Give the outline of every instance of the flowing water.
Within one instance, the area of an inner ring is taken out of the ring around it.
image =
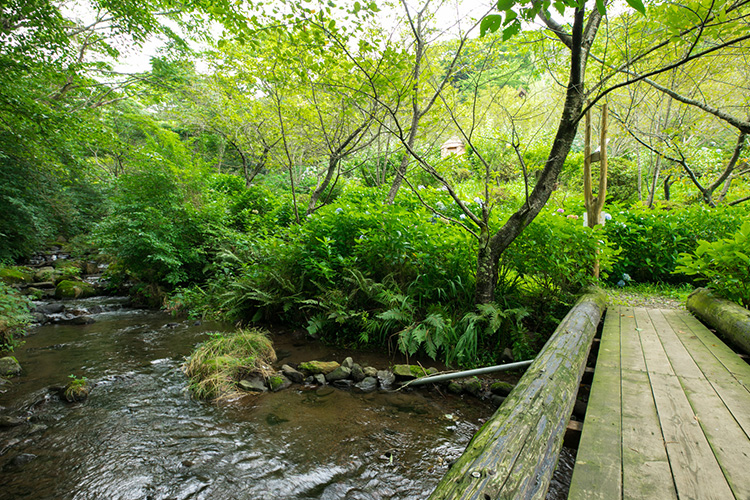
[[[95,324],[38,326],[15,353],[25,373],[0,389],[0,414],[26,418],[28,423],[0,431],[0,499],[424,499],[493,409],[473,398],[463,399],[431,392],[362,392],[297,386],[275,394],[241,398],[219,404],[196,401],[186,392],[187,380],[179,368],[184,358],[210,329],[221,329],[223,325],[175,321],[162,313],[122,308],[118,300],[99,298],[76,302],[94,312]],[[294,340],[289,334],[277,334],[273,342],[286,363],[322,358],[341,361],[348,353]],[[95,386],[86,403],[63,403],[49,387],[66,384],[70,375],[86,376]],[[384,356],[353,353],[356,361],[382,368],[394,361]]]

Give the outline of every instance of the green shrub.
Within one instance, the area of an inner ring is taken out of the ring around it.
[[[228,396],[236,392],[237,383],[244,377],[255,374],[267,377],[272,373],[271,364],[276,361],[276,354],[266,332],[258,329],[248,329],[229,333],[215,332],[210,334],[211,338],[198,346],[185,362],[183,369],[190,379],[190,389],[197,398],[210,399]]]
[[[750,308],[750,222],[745,222],[732,238],[719,239],[713,242],[701,240],[693,253],[684,253],[680,255],[675,272],[693,276],[698,276],[697,280],[705,283],[719,295],[727,299],[741,304],[745,307]]]
[[[13,288],[0,281],[0,351],[12,351],[18,344],[17,337],[32,320],[30,312],[32,306],[30,302],[27,298],[22,296]]]
[[[612,211],[612,220],[607,223],[604,231],[610,243],[620,248],[621,252],[610,274],[612,283],[617,283],[625,273],[637,282],[655,282],[680,283],[690,278],[683,274],[673,274],[680,254],[694,251],[699,240],[714,241],[737,230],[748,215],[746,209],[739,207],[720,207],[712,209],[700,205],[671,210],[633,208],[629,210]]]
[[[121,176],[118,180],[112,200],[111,215],[96,228],[93,240],[106,252],[113,256],[119,263],[121,268],[140,280],[149,283],[173,285],[202,279],[204,267],[227,232],[224,223],[224,209],[220,204],[204,203],[193,195],[190,181],[180,179],[177,174],[165,169],[154,168]]]
[[[508,275],[508,279],[520,279],[541,301],[571,302],[574,296],[594,281],[592,271],[597,258],[600,263],[601,278],[606,278],[617,253],[608,242],[600,226],[593,230],[583,225],[582,220],[576,215],[566,215],[562,208],[557,211],[544,211],[531,223],[502,256],[502,265],[514,271]]]

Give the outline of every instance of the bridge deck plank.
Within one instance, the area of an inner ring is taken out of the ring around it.
[[[713,499],[750,498],[750,476],[746,472],[750,457],[750,367],[701,324],[685,311],[611,307],[607,312],[594,379],[568,498],[572,499],[615,498]]]

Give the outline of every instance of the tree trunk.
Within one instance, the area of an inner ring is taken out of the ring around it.
[[[750,311],[733,302],[715,297],[708,289],[698,288],[689,297],[687,303],[688,310],[717,331],[723,337],[746,353],[750,355]]]
[[[486,291],[486,281],[479,281],[481,277],[489,276],[487,272],[493,268],[486,267],[485,260],[491,258],[496,272],[502,254],[533,220],[545,205],[556,186],[559,175],[575,138],[583,107],[584,97],[585,50],[583,46],[583,36],[584,14],[583,9],[576,9],[571,48],[571,67],[565,102],[555,138],[549,156],[534,188],[523,206],[508,218],[505,224],[490,238],[486,247],[480,244],[480,252],[489,252],[489,256],[484,254],[477,262],[484,267],[477,270],[477,288],[475,296],[476,303],[486,303],[494,299],[494,288],[496,281],[492,282],[492,292]]]
[[[638,148],[636,151],[637,175],[637,184],[638,198],[639,202],[643,202],[642,189],[642,166],[640,154],[640,150]]]
[[[647,203],[648,208],[653,208],[655,198],[655,194],[657,189],[662,159],[660,155],[657,155],[652,179],[651,186]]]
[[[330,182],[337,170],[339,162],[339,156],[332,155],[329,159],[329,165],[324,179],[323,180],[312,193],[308,206],[307,213],[309,215],[315,211],[317,202],[320,196],[325,190],[329,186]]]
[[[486,227],[481,230],[477,264],[475,298],[475,303],[480,304],[484,304],[493,302],[495,298],[495,289],[497,285],[499,274],[499,259],[495,256],[489,243],[489,233]]]

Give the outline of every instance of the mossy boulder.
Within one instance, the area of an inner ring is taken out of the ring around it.
[[[463,382],[463,387],[464,391],[476,397],[480,396],[482,392],[482,385],[480,380],[476,377],[473,377]]]
[[[490,390],[493,394],[501,396],[508,396],[515,386],[511,383],[502,381],[491,383]]]
[[[7,357],[0,358],[0,376],[17,376],[21,374],[22,370],[21,366],[18,362],[14,357],[9,356]]]
[[[33,281],[33,272],[31,269],[23,267],[9,267],[0,269],[0,280],[9,285],[12,285],[24,283],[29,283]]]
[[[78,267],[70,264],[56,268],[54,283],[58,284],[64,281],[74,281],[81,276],[81,269]]]
[[[416,365],[400,364],[402,365],[395,365],[392,370],[394,374],[398,380],[409,380],[426,376],[430,373],[420,366]]]
[[[268,378],[268,385],[271,391],[276,392],[286,388],[292,385],[292,382],[282,374],[278,373]]]
[[[59,283],[56,287],[54,297],[57,299],[63,299],[84,298],[96,295],[96,291],[93,285],[82,281],[64,280]]]
[[[51,282],[55,280],[55,268],[48,266],[44,266],[46,267],[39,268],[33,276],[33,280],[36,282]]]
[[[321,374],[326,375],[332,372],[337,369],[341,365],[337,362],[333,361],[323,362],[325,361],[308,361],[308,362],[299,363],[298,370],[309,375]]]
[[[69,402],[78,402],[85,401],[88,397],[91,391],[91,385],[85,377],[81,379],[74,379],[65,386],[62,395],[65,400]]]

